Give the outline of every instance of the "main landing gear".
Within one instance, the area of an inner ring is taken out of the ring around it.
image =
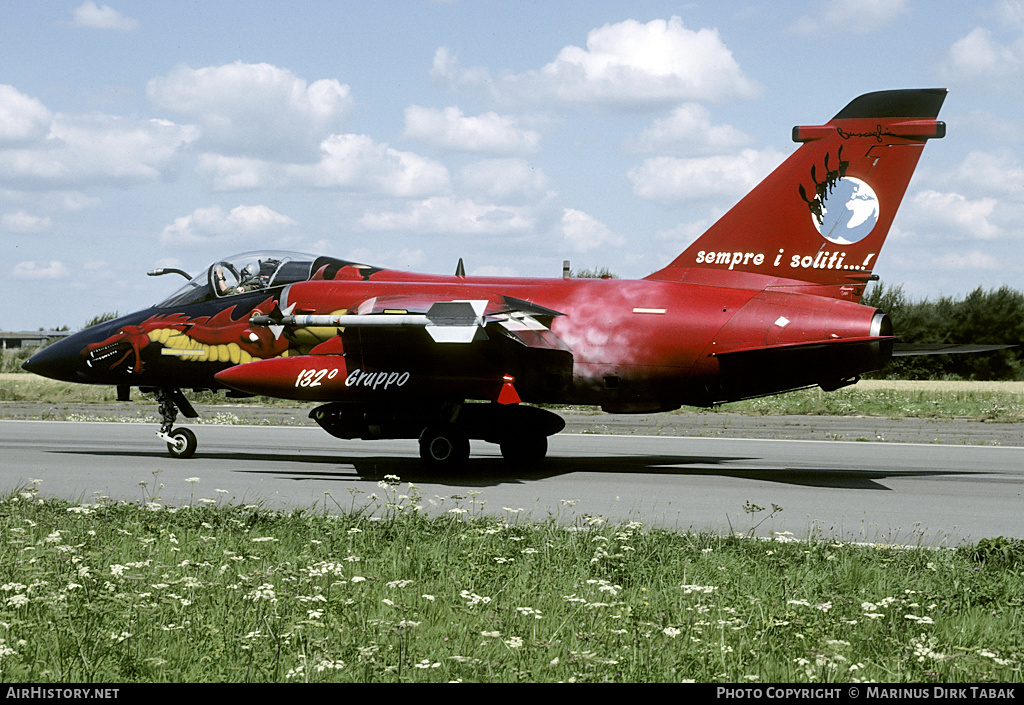
[[[377,407],[354,403],[332,402],[311,410],[310,416],[326,431],[337,438],[367,440],[389,438],[418,439],[420,458],[429,469],[441,471],[457,468],[465,463],[470,453],[470,440],[481,440],[497,444],[504,459],[512,465],[533,466],[543,461],[548,447],[548,437],[562,430],[565,424],[559,416],[547,410],[516,404],[504,405],[496,403],[448,403],[411,407]]]
[[[474,433],[464,425],[448,423],[426,426],[419,438],[420,457],[425,464],[435,469],[456,468],[464,464],[470,454],[470,437],[498,443],[503,459],[511,465],[520,466],[537,465],[544,460],[548,447],[548,440],[544,430],[534,427],[511,430],[505,429],[491,429]]]
[[[178,388],[158,388],[154,390],[162,421],[160,430],[156,432],[157,437],[166,442],[168,451],[171,456],[176,458],[185,459],[192,457],[197,447],[197,440],[195,435],[190,429],[183,427],[173,428],[179,407],[187,418],[196,418],[198,414]]]
[[[419,450],[420,456],[424,463],[434,467],[457,467],[463,464],[468,458],[470,454],[470,445],[468,436],[452,423],[428,425],[419,436]]]

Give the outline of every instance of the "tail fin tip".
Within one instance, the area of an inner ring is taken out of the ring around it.
[[[868,118],[913,118],[936,119],[949,90],[941,87],[932,89],[907,89],[887,90],[868,93],[855,98],[832,119],[834,120]]]

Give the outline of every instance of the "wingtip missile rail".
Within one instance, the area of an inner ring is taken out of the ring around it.
[[[426,313],[337,314],[295,314],[282,312],[277,306],[270,314],[257,314],[250,318],[250,325],[270,327],[274,331],[275,337],[279,337],[284,328],[323,327],[349,328],[366,327],[396,328],[411,327],[424,327],[435,341],[441,343],[469,343],[479,339],[486,322],[483,313],[488,301],[473,301],[435,302]]]

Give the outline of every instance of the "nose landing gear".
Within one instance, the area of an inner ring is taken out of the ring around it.
[[[168,452],[173,458],[186,459],[192,457],[197,447],[197,440],[195,435],[190,429],[182,427],[174,429],[173,425],[177,417],[178,409],[188,418],[195,418],[199,415],[178,388],[158,388],[154,390],[162,422],[156,436],[167,443]]]

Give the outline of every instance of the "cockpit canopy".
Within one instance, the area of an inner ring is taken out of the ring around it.
[[[168,308],[204,302],[272,288],[317,277],[322,278],[334,278],[334,273],[346,268],[375,269],[334,258],[295,252],[267,250],[242,253],[216,262],[191,279],[188,283],[165,300],[158,304],[157,308]]]

